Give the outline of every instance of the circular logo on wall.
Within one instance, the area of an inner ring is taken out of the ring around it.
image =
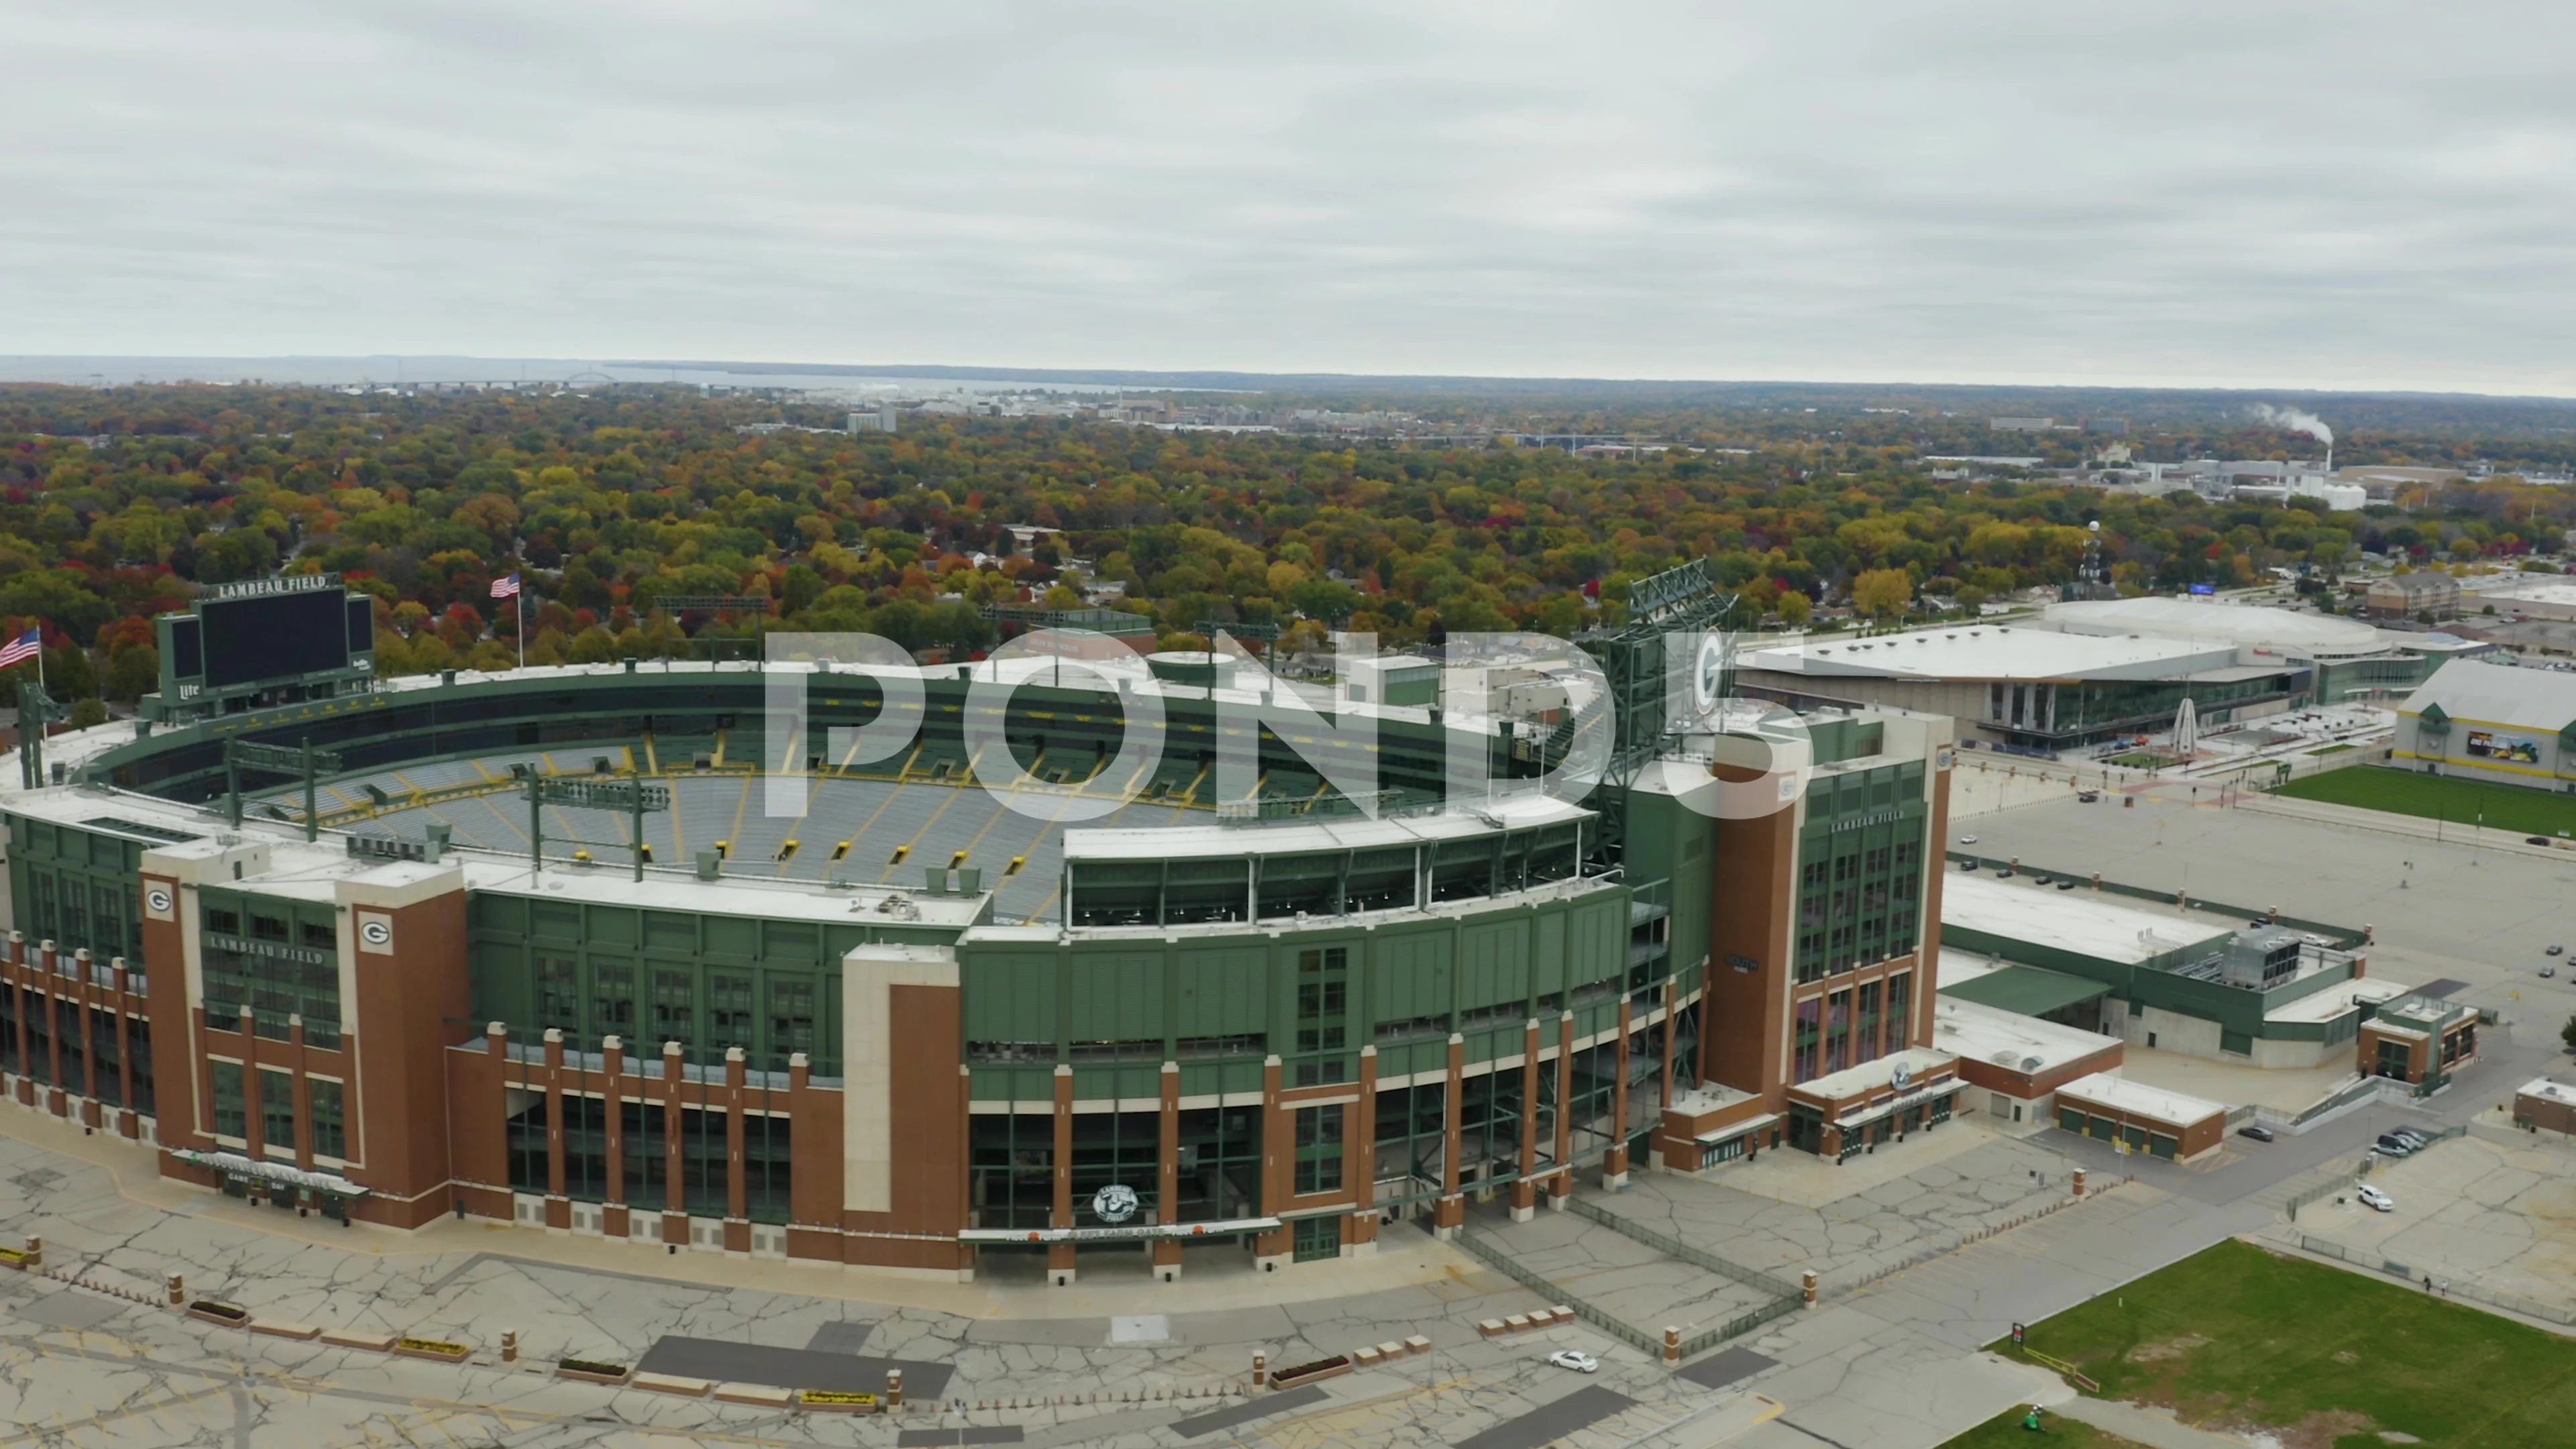
[[[360,927],[360,934],[367,944],[380,947],[389,944],[392,934],[388,923],[381,920],[369,920]]]
[[[172,909],[174,901],[170,892],[165,888],[155,887],[148,890],[146,896],[147,905],[153,911],[166,913]]]
[[[1912,1076],[1910,1068],[1905,1063],[1899,1063],[1891,1071],[1890,1084],[1893,1088],[1900,1091],[1905,1090],[1910,1085]]]
[[[1716,709],[1724,682],[1724,649],[1722,640],[1714,634],[1701,639],[1694,663],[1692,680],[1695,708],[1703,717]]]
[[[1096,1192],[1091,1202],[1092,1213],[1104,1222],[1112,1224],[1123,1223],[1134,1215],[1140,1206],[1139,1196],[1133,1188],[1122,1184],[1112,1184],[1103,1187]]]

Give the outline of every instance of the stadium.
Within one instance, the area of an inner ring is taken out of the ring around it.
[[[1813,718],[1814,778],[1755,820],[1715,819],[1707,794],[1758,773],[1749,735],[1667,706],[1663,638],[1724,608],[1695,568],[1624,635],[1586,643],[1622,708],[1599,787],[1574,804],[1537,787],[1577,744],[1566,691],[1532,670],[1456,669],[1440,704],[1390,705],[1230,677],[1218,658],[1133,655],[942,666],[680,662],[374,678],[366,604],[322,578],[234,586],[162,620],[164,681],[137,719],[49,737],[42,691],[21,693],[19,769],[0,803],[10,835],[0,1072],[20,1105],[157,1145],[164,1174],[295,1211],[411,1228],[451,1211],[647,1246],[1067,1282],[1095,1268],[1177,1277],[1191,1261],[1283,1266],[1368,1251],[1391,1224],[1452,1231],[1476,1208],[1519,1215],[1644,1164],[1692,1171],[1772,1146],[1844,1155],[1947,1117],[1952,1077],[1929,1046],[1939,914],[1937,852],[1949,760],[1946,721],[1887,712]],[[1229,750],[1257,783],[1220,795]]]

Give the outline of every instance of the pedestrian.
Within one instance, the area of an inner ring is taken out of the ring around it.
[[[2427,1292],[2434,1292],[2434,1281],[2430,1275],[2426,1275],[2424,1282],[2424,1287]]]

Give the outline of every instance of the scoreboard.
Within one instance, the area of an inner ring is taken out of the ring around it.
[[[162,666],[160,713],[165,719],[194,711],[191,704],[287,690],[303,697],[323,697],[364,688],[373,668],[374,622],[372,597],[348,592],[332,575],[300,575],[216,585],[187,611],[158,617]]]

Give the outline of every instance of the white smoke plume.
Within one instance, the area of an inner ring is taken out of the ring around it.
[[[2253,414],[2262,421],[2283,429],[2304,433],[2330,446],[2335,440],[2332,428],[2314,414],[2301,410],[2263,404],[2253,407]]]

